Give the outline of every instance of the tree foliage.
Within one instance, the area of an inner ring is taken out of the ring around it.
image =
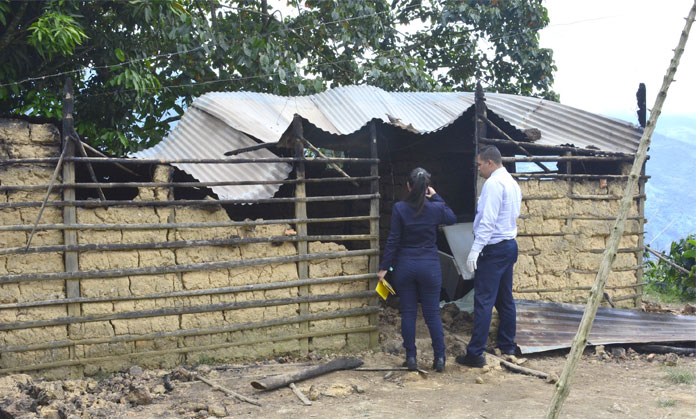
[[[691,273],[687,275],[660,259],[656,261],[648,260],[644,276],[650,283],[651,287],[658,291],[667,292],[685,298],[696,298],[696,235],[691,235],[676,241],[672,242],[670,246],[669,257],[675,263]]]
[[[431,90],[471,91],[479,79],[489,91],[558,98],[551,89],[554,67],[551,50],[539,48],[538,31],[548,24],[548,15],[540,0],[340,0],[292,0],[270,4],[265,0],[155,0],[87,1],[47,0],[27,2],[0,0],[0,112],[59,118],[61,114],[61,87],[65,77],[71,77],[76,91],[76,126],[79,133],[94,145],[118,154],[155,145],[193,99],[209,91],[253,91],[287,95],[311,94],[339,85],[366,83],[394,91]],[[60,77],[44,77],[59,73]]]

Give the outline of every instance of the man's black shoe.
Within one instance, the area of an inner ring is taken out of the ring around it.
[[[469,354],[465,355],[459,355],[454,359],[457,363],[462,365],[476,368],[480,368],[486,365],[486,361],[484,355],[476,356],[471,356]]]
[[[517,356],[518,354],[517,347],[510,349],[505,349],[499,348],[502,354],[504,355]]]
[[[433,369],[437,372],[443,372],[445,368],[445,358],[435,358],[433,362]]]
[[[407,357],[405,362],[403,364],[404,367],[411,371],[415,371],[418,369],[416,357]]]

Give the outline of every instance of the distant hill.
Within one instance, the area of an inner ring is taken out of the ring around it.
[[[645,211],[647,219],[645,242],[657,249],[666,250],[671,242],[696,232],[696,117],[661,115],[651,142],[650,155],[646,168],[646,174],[651,176],[646,185],[646,202]]]

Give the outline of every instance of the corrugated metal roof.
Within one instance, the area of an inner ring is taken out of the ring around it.
[[[588,341],[588,345],[664,342],[696,341],[696,316],[690,316],[643,312],[634,310],[599,307]],[[517,312],[517,326],[516,341],[522,352],[526,354],[570,347],[581,320],[585,306],[573,304],[518,300],[516,304]]]
[[[313,95],[300,97],[283,97],[261,93],[237,92],[214,92],[206,94],[194,101],[184,117],[170,135],[156,147],[133,155],[141,158],[164,157],[223,157],[224,152],[255,144],[254,139],[265,142],[277,142],[288,128],[294,115],[298,114],[322,130],[334,134],[347,135],[357,131],[373,118],[389,122],[388,115],[399,119],[406,125],[410,124],[422,133],[432,132],[450,124],[474,104],[474,94],[466,92],[388,92],[375,87],[363,85],[340,87]],[[640,129],[632,124],[594,114],[542,99],[503,94],[486,93],[487,108],[519,129],[536,128],[541,131],[541,138],[535,143],[547,145],[571,144],[583,148],[592,146],[604,151],[634,153],[637,149],[641,133]],[[237,165],[177,165],[199,180],[246,179],[251,177],[268,179],[289,173],[288,165],[250,164],[243,170]],[[254,186],[214,188],[221,198],[259,198],[271,196],[278,188]],[[264,150],[243,155],[250,157],[270,156],[270,152]]]
[[[190,107],[184,115],[177,126],[164,141],[149,149],[133,154],[137,158],[157,158],[164,159],[187,158],[224,158],[224,152],[257,144],[252,138],[220,120],[195,107]],[[190,174],[200,182],[259,180],[284,180],[292,169],[291,165],[284,163],[243,163],[241,164],[173,164],[178,168]],[[216,186],[211,189],[222,199],[252,199],[272,196],[280,188],[280,184],[270,185]],[[243,155],[244,158],[271,158],[276,156],[268,150],[257,150]]]

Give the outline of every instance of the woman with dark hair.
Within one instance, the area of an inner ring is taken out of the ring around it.
[[[436,243],[438,224],[455,224],[456,216],[430,185],[431,174],[421,168],[416,168],[410,174],[407,184],[408,194],[405,200],[396,203],[393,208],[390,231],[386,244],[378,275],[381,282],[390,268],[394,270],[394,286],[399,297],[399,306],[401,314],[401,330],[406,356],[405,366],[412,371],[417,369],[415,338],[415,330],[418,300],[420,299],[424,318],[429,329],[434,353],[433,369],[441,373],[445,367],[445,351],[444,336],[440,314],[439,301],[442,279],[441,268]]]

